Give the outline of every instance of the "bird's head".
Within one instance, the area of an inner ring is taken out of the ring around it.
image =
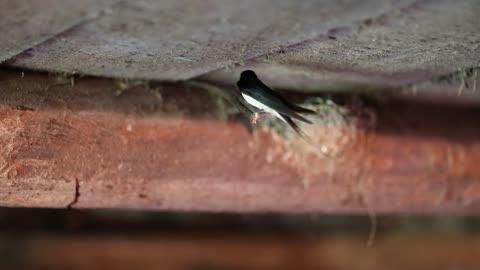
[[[239,90],[246,91],[253,91],[253,89],[261,83],[254,71],[250,70],[246,70],[242,72],[241,72],[239,81],[237,83],[237,87],[241,89]]]
[[[250,70],[246,70],[242,72],[241,72],[240,76],[240,80],[247,81],[253,81],[258,80],[258,78],[254,71]]]

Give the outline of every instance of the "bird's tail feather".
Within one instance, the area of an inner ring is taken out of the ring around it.
[[[304,117],[296,113],[295,113],[291,115],[293,116],[291,117],[293,117],[298,120],[302,121],[309,124],[313,124],[314,123]]]
[[[331,156],[327,151],[329,150],[321,149],[324,147],[319,147],[319,145],[313,142],[311,138],[301,130],[298,126],[291,118],[287,116],[282,114],[283,119],[290,125],[299,136],[312,146],[316,148],[321,151],[324,155],[331,157]]]
[[[309,143],[313,145],[315,145],[309,136],[303,132],[297,124],[289,117],[285,115],[282,115],[283,119],[293,128],[295,132]]]
[[[312,114],[317,113],[313,110],[305,108],[293,103],[291,103],[289,104],[291,108],[295,111],[299,113],[303,113]]]

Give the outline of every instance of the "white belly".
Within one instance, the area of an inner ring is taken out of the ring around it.
[[[242,93],[242,97],[244,98],[246,102],[255,107],[273,115],[277,117],[283,121],[285,121],[281,115],[275,110],[269,107],[253,98],[247,95]]]

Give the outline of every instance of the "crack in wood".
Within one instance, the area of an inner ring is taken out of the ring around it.
[[[74,197],[70,203],[68,203],[66,208],[68,209],[72,209],[76,203],[77,203],[80,196],[80,183],[78,179],[79,178],[75,178],[75,188]]]

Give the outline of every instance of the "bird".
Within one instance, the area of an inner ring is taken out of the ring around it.
[[[250,118],[252,124],[256,124],[256,122],[266,114],[271,114],[285,122],[291,127],[300,135],[304,136],[304,134],[298,126],[291,118],[310,124],[314,124],[299,113],[314,114],[315,111],[302,107],[290,102],[267,86],[259,79],[254,71],[250,70],[246,70],[241,72],[239,81],[236,84],[240,91],[242,96],[246,103],[260,110],[253,112],[251,119]]]

